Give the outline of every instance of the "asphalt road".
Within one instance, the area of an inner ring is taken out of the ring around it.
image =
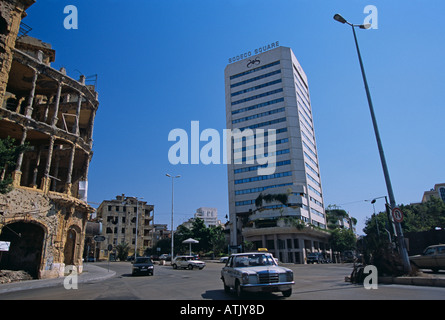
[[[237,300],[236,296],[224,293],[220,277],[220,271],[223,265],[219,263],[208,262],[206,267],[202,270],[175,270],[170,266],[155,265],[154,276],[130,276],[131,264],[127,262],[114,262],[109,264],[111,270],[116,271],[116,276],[106,280],[88,283],[79,283],[78,288],[68,290],[61,286],[5,293],[0,295],[0,300],[112,300]],[[410,300],[414,299],[445,300],[445,288],[379,284],[377,289],[365,289],[363,285],[357,285],[345,282],[344,277],[350,275],[352,269],[351,265],[345,264],[309,265],[290,265],[285,266],[293,269],[295,283],[291,297],[285,299],[280,293],[260,294],[250,294],[246,296],[247,300],[352,300],[360,299],[391,300]],[[107,269],[107,262],[95,264]]]

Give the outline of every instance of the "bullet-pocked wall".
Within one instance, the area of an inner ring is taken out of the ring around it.
[[[35,1],[27,0],[13,0],[0,3],[1,12],[0,25],[0,138],[12,137],[16,144],[27,144],[28,148],[20,154],[14,167],[5,168],[2,173],[2,178],[13,177],[13,190],[5,195],[0,195],[0,241],[7,241],[11,243],[9,251],[3,253],[0,268],[14,270],[18,268],[28,270],[34,277],[43,278],[63,276],[65,265],[75,265],[82,272],[82,256],[86,221],[94,209],[87,204],[88,172],[91,159],[93,154],[92,149],[94,120],[98,105],[98,96],[93,85],[86,85],[84,75],[77,80],[68,76],[63,68],[59,70],[52,68],[50,63],[55,61],[55,52],[49,44],[35,38],[19,33],[19,27],[26,10]]]

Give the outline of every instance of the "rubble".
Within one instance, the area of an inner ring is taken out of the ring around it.
[[[33,279],[31,275],[30,275],[25,271],[21,270],[17,271],[9,270],[0,270],[0,284],[15,282],[28,280],[32,280]]]

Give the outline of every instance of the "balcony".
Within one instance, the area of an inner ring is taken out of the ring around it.
[[[297,233],[306,235],[317,236],[321,234],[325,236],[330,234],[326,231],[322,230],[308,223],[306,218],[299,216],[284,216],[279,218],[273,219],[260,219],[252,221],[245,227],[242,228],[242,235],[246,238],[264,235]]]

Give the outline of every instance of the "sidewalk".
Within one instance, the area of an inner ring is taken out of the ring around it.
[[[29,280],[17,282],[10,283],[0,284],[0,294],[15,291],[26,290],[49,287],[58,286],[63,286],[65,277],[60,277],[62,278],[47,279]],[[78,275],[78,283],[84,283],[104,280],[113,277],[116,273],[113,271],[106,268],[99,267],[92,264],[88,263],[83,265],[83,272]]]
[[[418,276],[406,276],[394,277],[388,276],[390,277],[379,277],[377,282],[384,284],[394,284],[407,285],[422,286],[445,287],[445,274],[428,274],[422,273]]]

